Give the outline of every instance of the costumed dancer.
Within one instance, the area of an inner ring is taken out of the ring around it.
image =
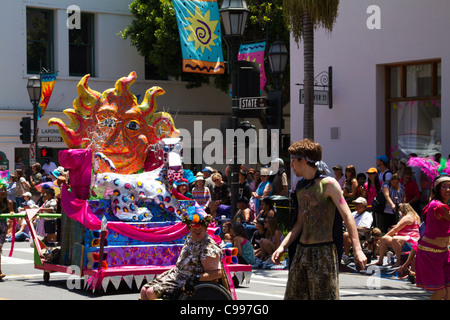
[[[339,299],[338,266],[338,253],[334,238],[334,229],[337,209],[346,225],[354,248],[355,265],[359,265],[363,271],[367,260],[361,248],[355,223],[350,210],[343,196],[342,190],[338,182],[332,177],[322,177],[321,172],[325,168],[322,161],[322,148],[319,144],[308,139],[305,139],[292,144],[288,150],[292,158],[291,166],[296,176],[303,178],[296,189],[296,194],[298,208],[295,224],[276,251],[272,255],[273,263],[280,264],[280,258],[293,243],[297,245],[297,249],[290,266],[289,275],[284,299],[326,300]],[[342,231],[342,224],[339,225]]]
[[[447,174],[441,174],[434,179],[431,200],[427,206],[423,211],[425,223],[425,230],[423,236],[419,241],[416,256],[415,268],[416,274],[416,285],[432,292],[429,300],[450,300],[450,253],[449,249],[450,237],[450,176]]]
[[[190,232],[181,251],[175,267],[157,276],[151,281],[143,286],[141,290],[141,300],[150,300],[162,298],[172,299],[182,292],[189,294],[193,294],[195,285],[202,281],[213,281],[222,277],[222,269],[221,264],[222,254],[222,250],[214,240],[208,235],[207,230],[208,225],[213,221],[212,216],[206,215],[202,209],[197,207],[189,207],[186,214],[182,215],[182,222],[186,225]]]

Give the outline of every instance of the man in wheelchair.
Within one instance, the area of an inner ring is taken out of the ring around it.
[[[186,224],[190,232],[181,251],[175,267],[157,276],[151,281],[143,286],[141,290],[141,300],[166,299],[178,299],[181,294],[189,296],[194,294],[196,285],[209,281],[217,281],[223,277],[222,266],[222,250],[218,244],[208,235],[207,230],[208,225],[213,221],[213,218],[198,207],[190,207],[182,217],[182,222]]]

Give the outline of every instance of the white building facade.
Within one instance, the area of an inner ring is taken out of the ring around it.
[[[56,127],[47,125],[48,120],[53,117],[61,118],[68,124],[69,120],[61,111],[72,107],[72,103],[77,96],[76,86],[83,75],[90,73],[89,86],[93,89],[100,92],[113,87],[118,78],[126,76],[132,71],[136,71],[137,79],[130,89],[137,96],[141,96],[140,103],[146,90],[153,86],[160,86],[166,91],[165,95],[157,97],[158,111],[166,111],[172,114],[177,128],[194,132],[194,125],[201,123],[203,132],[211,128],[224,129],[230,124],[231,112],[231,97],[212,86],[206,86],[196,89],[185,89],[186,82],[167,80],[145,80],[145,60],[128,41],[121,38],[119,34],[133,19],[128,7],[131,1],[117,0],[80,0],[76,1],[56,0],[3,0],[0,12],[0,40],[3,44],[0,53],[0,150],[3,160],[7,158],[9,165],[2,168],[13,170],[15,156],[21,156],[27,166],[29,162],[29,145],[20,142],[20,122],[23,117],[33,117],[32,105],[29,99],[26,87],[28,79],[39,72],[42,68],[59,73],[45,116],[38,122],[39,147],[49,147],[53,149],[52,159],[57,162],[57,150],[66,148],[65,144],[58,139],[59,133]],[[74,22],[74,5],[80,9],[80,33],[71,34]],[[260,127],[258,119],[249,119],[256,127]],[[202,141],[203,146],[211,142]]]
[[[370,167],[376,167],[376,156],[383,154],[396,159],[406,158],[411,153],[434,156],[437,152],[447,159],[450,152],[450,128],[446,125],[450,117],[450,92],[445,90],[450,74],[450,43],[447,39],[450,22],[447,15],[450,11],[450,2],[445,0],[422,1],[418,0],[340,0],[338,19],[332,33],[319,29],[315,33],[315,75],[333,68],[333,109],[320,105],[315,106],[315,140],[323,146],[323,160],[331,167],[335,165],[355,165],[357,172],[364,172]],[[291,38],[291,124],[303,122],[303,105],[299,101],[299,90],[303,81],[303,43],[296,44]],[[295,141],[303,139],[303,126],[291,125],[291,140]]]

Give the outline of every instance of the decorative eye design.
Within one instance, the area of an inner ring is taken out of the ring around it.
[[[133,120],[129,122],[124,126],[128,129],[135,131],[139,130],[141,127],[139,123],[139,122]]]
[[[105,119],[100,122],[103,126],[107,127],[111,127],[112,128],[116,127],[116,120],[113,118],[107,118]]]

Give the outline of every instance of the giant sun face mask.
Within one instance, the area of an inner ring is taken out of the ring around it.
[[[61,119],[53,118],[49,119],[49,125],[56,125],[67,147],[71,149],[89,148],[93,150],[93,154],[100,152],[114,164],[112,166],[100,160],[98,172],[111,172],[114,167],[116,173],[127,174],[133,174],[143,169],[147,147],[165,138],[177,137],[180,133],[175,127],[172,117],[168,113],[162,112],[155,113],[156,107],[156,97],[165,93],[163,89],[155,86],[147,90],[143,102],[138,105],[136,96],[129,89],[136,79],[136,72],[131,72],[128,77],[121,78],[115,83],[115,88],[106,90],[102,94],[88,87],[89,75],[84,76],[80,81],[77,87],[78,96],[73,103],[73,109],[67,109],[63,111],[70,119],[70,126],[66,125]]]

